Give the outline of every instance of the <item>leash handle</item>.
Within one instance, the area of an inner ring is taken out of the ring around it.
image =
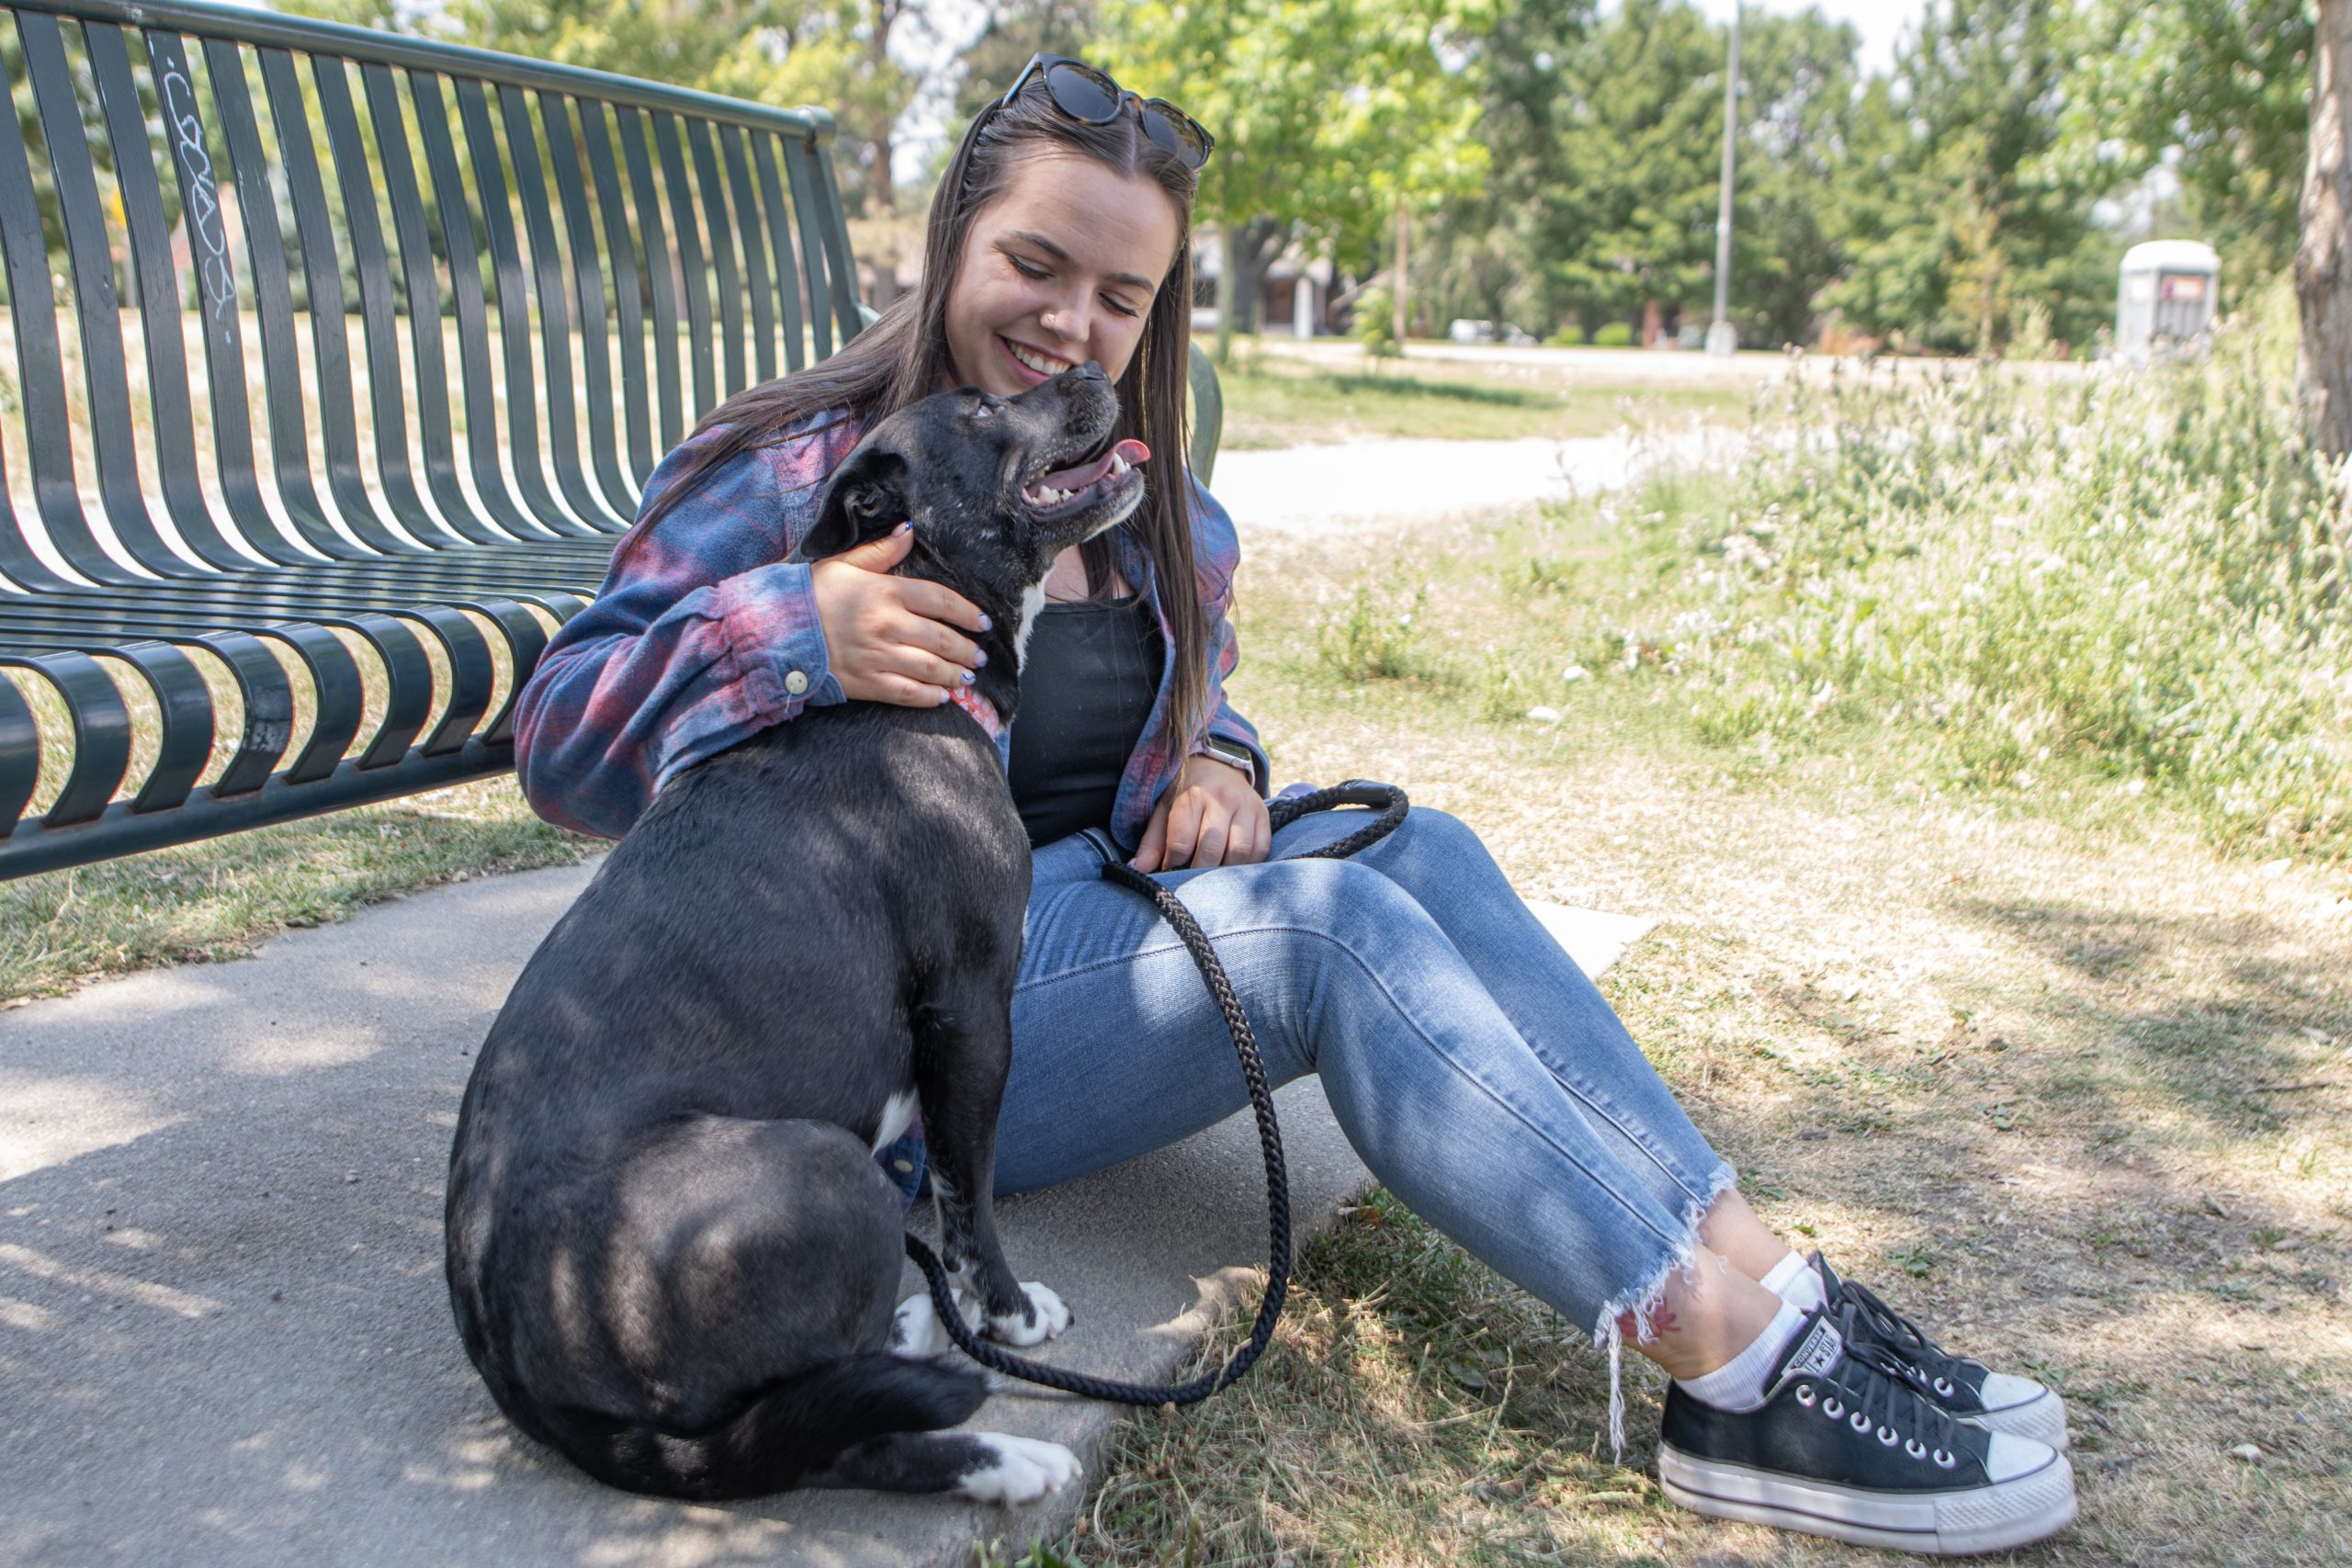
[[[905,1252],[925,1276],[936,1313],[955,1345],[988,1370],[1088,1398],[1141,1406],[1190,1404],[1201,1401],[1246,1375],[1270,1343],[1288,1292],[1293,1252],[1286,1166],[1271,1090],[1251,1024],[1209,938],[1172,890],[1123,863],[1106,862],[1102,876],[1151,899],[1184,944],[1226,1021],[1250,1094],[1265,1163],[1269,1216],[1269,1279],[1250,1338],[1217,1371],[1177,1385],[1154,1386],[1096,1377],[1023,1358],[979,1337],[965,1321],[955,1301],[951,1279],[933,1250],[910,1232],[904,1236]],[[1374,808],[1379,815],[1353,834],[1296,858],[1348,858],[1394,831],[1410,809],[1404,791],[1392,785],[1355,780],[1269,805],[1272,827],[1280,829],[1306,815],[1349,806]]]

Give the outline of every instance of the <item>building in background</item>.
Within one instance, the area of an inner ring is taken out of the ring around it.
[[[1295,240],[1275,257],[1261,278],[1258,297],[1258,331],[1270,335],[1306,337],[1329,334],[1340,329],[1332,318],[1333,268],[1329,260],[1308,257]],[[1221,238],[1212,228],[1193,231],[1193,330],[1197,333],[1214,332],[1218,325],[1217,288],[1224,260]]]

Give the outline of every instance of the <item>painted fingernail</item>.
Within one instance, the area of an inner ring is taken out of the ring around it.
[[[992,618],[984,612],[980,616],[979,629],[984,633],[993,630]]]
[[[983,667],[989,662],[989,657],[983,649],[978,652],[975,668]]]
[[[952,701],[952,694],[947,689],[939,689],[936,705],[944,705]]]
[[[907,520],[900,523],[893,531],[893,536],[908,534],[911,529],[911,520]]]
[[[972,684],[976,679],[976,673],[970,670],[966,670],[959,672],[962,682],[967,685]]]

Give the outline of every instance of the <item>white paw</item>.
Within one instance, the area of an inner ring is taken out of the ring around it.
[[[939,1318],[930,1295],[926,1292],[909,1297],[895,1310],[888,1348],[891,1354],[909,1359],[927,1359],[951,1350],[955,1344]],[[959,1290],[950,1292],[969,1325],[977,1326],[978,1309]]]
[[[1033,1321],[1025,1324],[1018,1316],[989,1317],[989,1337],[1015,1347],[1032,1347],[1055,1337],[1069,1326],[1072,1315],[1057,1293],[1040,1282],[1023,1282],[1022,1288],[1033,1310]]]
[[[976,1500],[1011,1506],[1032,1502],[1077,1480],[1082,1471],[1079,1460],[1068,1449],[1055,1443],[993,1433],[978,1433],[972,1436],[993,1456],[993,1462],[961,1476],[956,1490]]]

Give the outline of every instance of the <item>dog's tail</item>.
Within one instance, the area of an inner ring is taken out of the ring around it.
[[[848,1448],[891,1433],[930,1431],[954,1426],[969,1416],[988,1396],[986,1376],[977,1368],[874,1351],[857,1354],[785,1379],[759,1392],[734,1416],[700,1431],[682,1432],[577,1407],[539,1410],[538,1430],[560,1451],[598,1481],[633,1492],[702,1501],[763,1495],[791,1485]]]

